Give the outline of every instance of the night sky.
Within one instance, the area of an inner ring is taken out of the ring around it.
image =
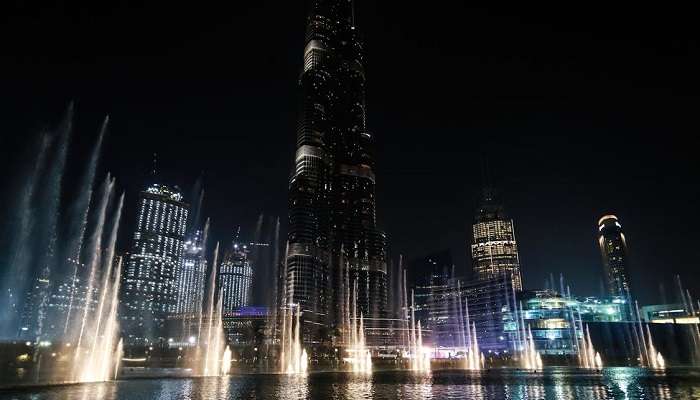
[[[633,291],[644,302],[659,301],[659,285],[679,272],[696,296],[700,294],[696,248],[698,219],[697,147],[700,59],[696,15],[689,10],[614,6],[541,8],[529,2],[517,8],[469,8],[461,2],[356,1],[357,23],[367,42],[368,126],[377,139],[378,220],[389,235],[392,255],[417,256],[449,246],[463,274],[469,269],[466,243],[482,179],[482,165],[486,159],[509,215],[515,220],[526,288],[542,287],[548,274],[563,272],[578,294],[598,294],[603,271],[596,242],[597,220],[604,212],[618,214],[630,247]],[[39,6],[22,1],[6,2],[0,11],[0,154],[5,172],[0,179],[3,203],[13,196],[13,181],[31,137],[44,125],[56,125],[70,100],[75,100],[77,129],[68,180],[75,179],[106,113],[112,120],[100,171],[111,171],[127,194],[126,218],[119,248],[129,248],[129,227],[134,224],[137,193],[147,181],[154,151],[158,153],[158,179],[181,186],[186,194],[202,172],[206,191],[205,214],[213,219],[215,237],[228,241],[238,224],[249,238],[259,213],[286,218],[288,177],[294,152],[297,101],[296,80],[301,66],[306,8],[300,1],[228,2],[227,6],[153,1],[146,8],[133,2],[93,2]]]

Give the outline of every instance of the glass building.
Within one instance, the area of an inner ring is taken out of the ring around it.
[[[237,309],[248,306],[249,302],[253,271],[251,260],[249,258],[249,253],[248,246],[234,242],[229,250],[225,253],[224,258],[219,267],[218,276],[218,286],[219,294],[222,298],[222,303],[223,311],[225,315],[232,312]]]
[[[628,306],[625,298],[619,297],[600,298],[596,297],[585,297],[579,298],[564,296],[552,290],[521,291],[518,298],[519,304],[523,309],[516,314],[509,310],[503,314],[505,332],[510,340],[516,340],[518,336],[517,329],[523,331],[530,327],[536,348],[542,355],[553,356],[570,356],[578,354],[578,340],[583,337],[582,329],[589,323],[618,323],[622,321]],[[520,316],[524,325],[519,327],[516,321]]]
[[[471,255],[474,278],[478,280],[491,279],[507,276],[511,278],[516,291],[521,291],[523,287],[520,267],[520,263],[513,220],[507,217],[501,204],[496,201],[493,189],[485,188],[472,228]]]
[[[621,226],[617,217],[613,215],[604,215],[598,222],[599,238],[598,238],[604,269],[607,287],[610,295],[617,296],[630,297],[630,283],[627,268],[627,250],[626,239]]]
[[[183,247],[183,255],[181,263],[177,273],[177,300],[175,312],[178,314],[195,314],[200,312],[203,305],[207,270],[207,262],[205,256],[205,244],[202,230],[196,230],[185,241]]]
[[[169,333],[164,331],[167,317],[175,313],[177,304],[177,270],[182,262],[188,206],[183,200],[179,190],[165,185],[153,184],[140,193],[137,224],[133,239],[132,251],[123,272],[121,299],[122,310],[121,315],[121,325],[125,341],[132,343],[142,343],[146,340],[152,341],[167,338]]]
[[[380,315],[386,310],[387,294],[386,237],[376,224],[373,136],[366,127],[365,76],[363,46],[353,20],[352,0],[313,0],[308,18],[302,68],[299,79],[300,104],[295,157],[289,184],[289,216],[288,249],[286,255],[286,271],[282,274],[285,302],[299,304],[303,313],[305,342],[319,342],[323,331],[328,332],[345,320],[343,306],[348,290],[357,281],[357,308],[366,316]]]
[[[515,305],[513,289],[513,283],[509,277],[493,279],[465,281],[453,278],[441,288],[435,288],[429,307],[430,326],[432,331],[433,347],[458,350],[467,347],[466,330],[467,324],[474,324],[480,348],[487,354],[496,355],[506,353],[510,350],[512,345],[505,333],[505,327],[504,312],[514,309]]]

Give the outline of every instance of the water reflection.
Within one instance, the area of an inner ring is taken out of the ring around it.
[[[434,372],[429,376],[417,376],[408,372],[380,372],[368,377],[341,373],[311,374],[303,376],[274,375],[155,380],[135,380],[35,389],[0,393],[0,399],[35,400],[147,400],[264,399],[286,400],[309,399],[356,400],[373,399],[496,399],[528,400],[533,399],[591,400],[626,399],[700,399],[700,370],[683,370],[658,373],[636,368],[606,368],[601,375],[576,369],[551,369],[536,375],[515,371],[493,371],[476,374],[470,374],[463,371],[448,371]]]

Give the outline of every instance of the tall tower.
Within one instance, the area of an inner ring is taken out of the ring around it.
[[[508,218],[502,206],[495,197],[493,188],[488,187],[483,190],[483,195],[472,226],[472,239],[471,246],[472,266],[475,279],[491,279],[506,276],[511,277],[514,288],[518,291],[522,291],[522,280],[518,250],[516,240],[513,220]]]
[[[630,294],[630,290],[629,277],[627,269],[627,249],[625,236],[620,223],[617,217],[613,215],[604,215],[598,222],[599,236],[598,240],[603,263],[608,291],[613,296],[624,296],[626,299]]]
[[[297,131],[297,147],[294,166],[289,183],[289,231],[284,280],[286,303],[299,304],[303,313],[305,340],[310,343],[319,340],[322,329],[336,327],[343,319],[341,305],[348,289],[357,281],[358,308],[365,315],[378,315],[386,305],[386,236],[376,227],[373,137],[366,126],[365,81],[363,46],[354,24],[351,0],[314,0],[308,18],[302,71],[299,79],[300,95],[300,116]]]
[[[230,313],[238,308],[248,306],[252,282],[253,269],[249,257],[249,250],[247,245],[234,242],[231,247],[225,254],[223,261],[219,267],[218,278],[218,286],[222,300],[222,305],[224,313]]]
[[[144,343],[145,338],[151,341],[165,338],[169,335],[165,330],[165,322],[168,316],[175,313],[177,302],[176,276],[183,254],[185,230],[189,206],[182,201],[182,195],[178,189],[158,184],[153,184],[140,193],[137,226],[133,238],[132,251],[123,273],[121,326],[126,340],[131,343]]]

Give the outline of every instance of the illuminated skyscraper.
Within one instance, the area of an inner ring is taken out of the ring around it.
[[[163,185],[153,184],[140,193],[138,218],[130,257],[123,271],[121,325],[126,341],[132,343],[141,342],[145,339],[154,340],[167,337],[164,327],[167,317],[175,313],[177,303],[176,272],[182,261],[188,206],[182,200],[180,190]]]
[[[318,341],[321,328],[337,326],[341,319],[341,305],[348,289],[358,282],[358,309],[365,315],[379,315],[386,307],[386,236],[376,227],[373,137],[366,127],[365,78],[362,42],[354,25],[352,0],[313,0],[308,19],[302,70],[300,74],[300,116],[298,125],[295,164],[289,183],[289,245],[286,257],[286,272],[283,277],[287,302],[300,304],[304,321],[305,341]]]
[[[608,291],[613,296],[621,296],[628,298],[630,294],[629,276],[627,269],[627,249],[625,236],[617,217],[613,215],[604,215],[598,222],[599,236],[598,240],[602,258]]]
[[[201,310],[205,288],[207,268],[207,263],[204,254],[205,250],[204,235],[202,230],[197,230],[189,235],[184,244],[182,261],[177,273],[177,293],[176,314],[192,314],[197,313]]]
[[[241,307],[245,307],[249,305],[249,301],[252,282],[253,269],[249,257],[249,251],[248,246],[234,242],[231,247],[225,254],[223,261],[219,267],[218,278],[218,285],[222,301],[223,310],[225,314],[229,314]]]
[[[493,279],[505,276],[510,277],[516,290],[521,291],[523,286],[513,220],[508,218],[505,213],[502,205],[497,202],[492,188],[486,188],[483,192],[481,203],[477,211],[474,223],[472,227],[472,239],[471,246],[472,266],[475,279]]]

